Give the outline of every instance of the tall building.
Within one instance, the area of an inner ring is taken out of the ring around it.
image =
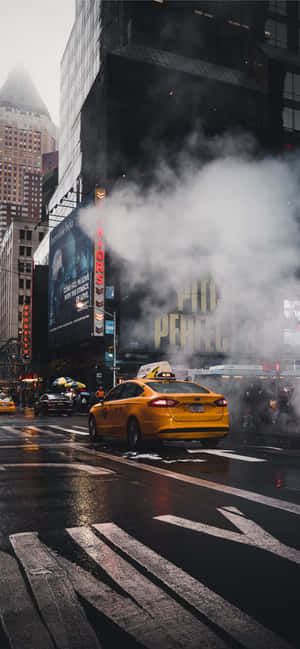
[[[56,151],[56,128],[52,121],[45,105],[27,73],[22,67],[14,69],[0,91],[0,336],[1,342],[10,339],[18,340],[23,304],[31,304],[32,279],[31,279],[33,254],[44,235],[47,227],[36,229],[36,225],[40,222],[42,213],[42,155]]]
[[[61,63],[60,92],[60,124],[59,147],[59,185],[53,196],[49,207],[58,215],[66,216],[71,210],[70,202],[79,202],[82,197],[82,164],[81,117],[83,105],[100,70],[100,54],[101,18],[100,11],[102,3],[98,0],[76,0],[76,7],[75,20]],[[63,202],[63,197],[69,194],[69,206],[67,201]]]
[[[16,68],[11,73],[0,91],[0,239],[13,218],[35,223],[40,219],[42,195],[41,190],[42,155],[56,150],[56,128],[52,122],[46,107],[26,72],[23,68]]]
[[[144,177],[151,173],[155,157],[167,153],[170,164],[190,133],[201,132],[209,137],[230,129],[246,130],[254,134],[263,148],[270,150],[280,150],[284,144],[296,145],[300,135],[300,114],[298,108],[298,88],[300,77],[299,38],[300,24],[300,5],[298,1],[190,0],[153,0],[137,1],[77,0],[74,24],[61,63],[61,94],[59,184],[50,204],[50,210],[64,217],[77,202],[97,185],[109,191],[115,182],[124,176]]]
[[[295,0],[286,2],[258,0],[147,0],[143,1],[119,0],[77,0],[74,25],[63,56],[61,68],[61,133],[59,149],[59,184],[50,202],[50,213],[65,217],[79,201],[88,196],[97,185],[109,194],[115,185],[129,179],[150,183],[159,157],[173,165],[191,135],[199,134],[200,138],[193,138],[195,156],[203,157],[202,142],[226,131],[253,133],[263,152],[281,152],[284,147],[298,147],[300,143],[300,116],[298,99],[300,80],[300,3]],[[111,277],[107,260],[105,282],[117,285],[117,280]],[[216,342],[212,355],[222,353]],[[130,299],[123,303],[129,313]],[[137,317],[137,308],[133,308],[133,320]]]

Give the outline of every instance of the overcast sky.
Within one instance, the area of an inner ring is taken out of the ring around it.
[[[59,120],[59,93],[60,61],[74,21],[75,8],[75,0],[0,0],[0,21],[1,27],[0,50],[0,87],[3,85],[12,67],[17,63],[21,63],[25,66],[32,78],[54,121],[58,126]]]

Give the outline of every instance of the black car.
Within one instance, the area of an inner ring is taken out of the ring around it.
[[[43,416],[53,414],[66,414],[71,416],[72,412],[73,405],[71,400],[65,395],[61,393],[46,393],[42,395],[34,405],[34,409],[35,415],[39,415],[39,414]]]

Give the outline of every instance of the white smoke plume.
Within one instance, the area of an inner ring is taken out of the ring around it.
[[[131,328],[132,340],[153,336],[153,325],[146,326],[158,315],[175,309],[170,303],[170,294],[202,278],[214,278],[220,298],[210,320],[211,327],[230,321],[235,329],[231,351],[238,353],[246,348],[248,332],[246,321],[256,322],[255,334],[251,338],[252,349],[258,358],[266,358],[275,353],[281,335],[283,298],[298,298],[299,287],[294,275],[299,263],[299,226],[297,222],[299,207],[298,161],[271,157],[258,158],[252,151],[253,142],[246,136],[236,140],[228,136],[213,141],[214,150],[218,157],[202,163],[195,163],[193,156],[182,155],[176,173],[164,162],[157,168],[156,181],[147,191],[132,183],[116,189],[105,201],[103,208],[106,240],[113,251],[128,262],[126,280],[131,290],[148,278],[160,296],[154,303],[148,294],[143,303],[144,317]],[[93,218],[93,209],[82,214],[82,225],[86,229]]]

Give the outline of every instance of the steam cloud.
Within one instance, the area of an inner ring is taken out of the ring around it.
[[[163,162],[158,168],[155,181],[150,189],[145,190],[132,183],[116,189],[105,201],[103,208],[106,240],[113,251],[128,262],[126,281],[132,290],[148,278],[160,299],[153,301],[150,295],[144,298],[142,318],[131,329],[132,340],[142,340],[153,334],[153,319],[159,314],[175,310],[170,295],[196,280],[211,277],[217,285],[220,296],[217,307],[209,318],[209,327],[215,327],[219,323],[233,323],[234,333],[230,353],[244,355],[247,347],[247,337],[251,336],[251,351],[259,359],[265,359],[275,353],[282,338],[282,307],[284,298],[298,299],[299,287],[295,275],[299,260],[299,227],[297,219],[299,205],[298,160],[270,157],[258,158],[253,151],[253,142],[246,136],[236,139],[227,136],[213,141],[215,157],[197,164],[192,155],[182,155],[176,173]],[[85,211],[82,216],[82,226],[88,229],[94,213],[92,208],[89,214]],[[249,335],[248,320],[256,325]]]

